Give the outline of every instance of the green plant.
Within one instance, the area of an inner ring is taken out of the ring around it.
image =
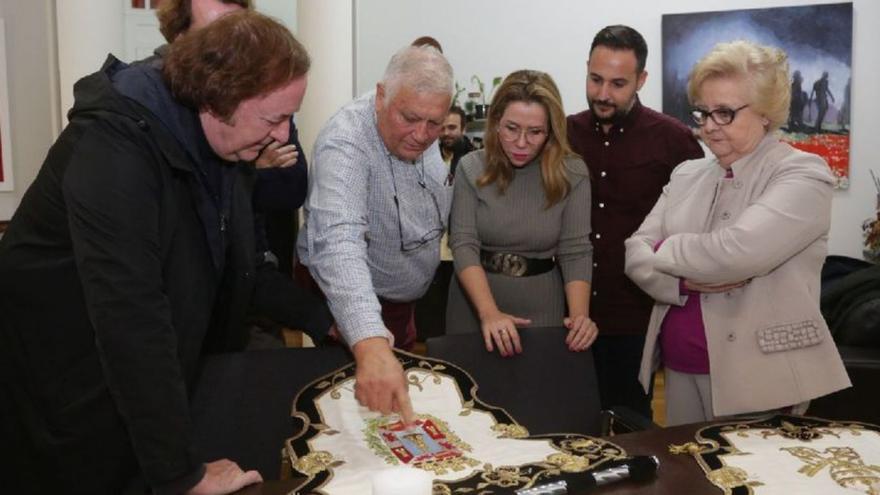
[[[489,97],[488,99],[490,103],[494,95],[494,92],[501,83],[503,79],[502,77],[498,76],[492,79],[492,87],[489,93]]]
[[[461,105],[458,100],[459,100],[460,95],[467,89],[459,84],[456,80],[454,84],[455,90],[452,100],[452,105],[461,107]]]
[[[471,82],[475,84],[479,90],[480,96],[481,94],[482,104],[486,104],[486,95],[485,91],[484,84],[476,74],[471,77]]]

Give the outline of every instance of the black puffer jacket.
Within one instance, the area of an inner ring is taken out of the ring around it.
[[[865,261],[838,256],[829,256],[823,268],[822,277],[821,309],[836,343],[841,346],[853,346],[880,349],[880,265],[873,265]]]
[[[49,464],[42,468],[63,483],[66,493],[118,493],[136,469],[157,492],[177,492],[191,486],[203,476],[202,460],[190,450],[189,395],[201,355],[207,350],[236,350],[246,343],[244,316],[250,309],[307,330],[320,340],[333,320],[324,305],[299,290],[270,266],[256,266],[251,198],[254,169],[246,164],[224,164],[221,173],[227,196],[218,204],[196,173],[204,168],[196,140],[203,139],[197,113],[172,101],[157,68],[148,64],[127,66],[111,57],[100,71],[77,82],[70,122],[50,151],[33,185],[29,188],[0,245],[0,372],[0,391],[12,397],[11,410],[34,457]]]

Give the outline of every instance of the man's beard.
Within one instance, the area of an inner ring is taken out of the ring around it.
[[[614,124],[618,124],[625,118],[632,106],[632,101],[625,110],[611,102],[598,102],[600,103],[604,103],[608,106],[614,106],[614,111],[610,116],[606,117],[600,116],[596,109],[596,105],[597,101],[590,99],[588,102],[589,107],[593,115],[593,117],[598,123],[603,125]]]
[[[440,148],[449,151],[454,149],[457,145],[463,138],[462,137],[458,137],[448,141],[448,145],[446,140],[442,138],[440,140]]]

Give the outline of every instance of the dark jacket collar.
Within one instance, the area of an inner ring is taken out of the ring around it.
[[[199,159],[199,138],[204,139],[197,112],[178,103],[172,98],[161,77],[161,58],[153,57],[128,65],[109,54],[101,70],[79,80],[74,86],[75,104],[68,114],[68,119],[87,118],[97,112],[110,112],[129,118],[145,131],[152,126],[158,126],[163,131],[153,133],[172,167],[192,172]]]
[[[157,55],[129,65],[117,61],[108,73],[113,86],[120,94],[142,105],[152,113],[178,142],[179,146],[185,150],[192,160],[200,163],[206,158],[200,145],[205,139],[197,111],[182,105],[173,98],[162,77],[161,71],[163,59]]]

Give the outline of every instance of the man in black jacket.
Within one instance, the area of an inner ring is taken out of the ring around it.
[[[464,132],[467,121],[465,111],[457,106],[452,106],[449,111],[443,123],[440,139],[440,146],[443,159],[449,166],[449,177],[448,181],[451,182],[454,177],[458,161],[469,152],[474,150],[474,146]]]
[[[256,263],[251,199],[254,170],[249,164],[271,140],[287,141],[290,119],[304,97],[309,59],[305,50],[282,25],[252,11],[225,15],[214,23],[175,42],[162,62],[125,65],[111,57],[100,71],[77,82],[70,123],[50,150],[39,175],[25,195],[0,246],[0,415],[4,454],[12,454],[2,483],[16,493],[120,493],[138,473],[154,493],[221,494],[260,480],[258,472],[244,472],[229,459],[205,463],[191,449],[188,397],[204,351],[240,349],[246,342],[243,320],[247,311],[259,312],[323,338],[333,321],[325,307],[270,267]]]

